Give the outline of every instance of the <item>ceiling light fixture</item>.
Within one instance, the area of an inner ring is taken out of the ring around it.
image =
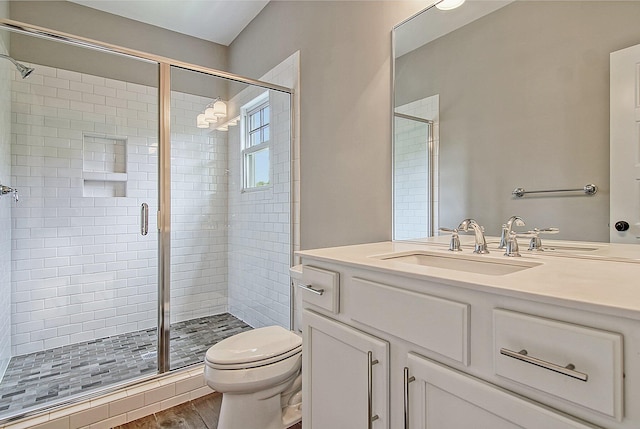
[[[466,0],[442,0],[436,4],[436,8],[440,9],[441,10],[451,10],[456,8],[462,5],[465,1]]]

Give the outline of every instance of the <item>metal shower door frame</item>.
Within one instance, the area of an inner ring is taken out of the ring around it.
[[[171,312],[170,291],[171,269],[171,127],[170,121],[171,83],[171,68],[175,67],[237,82],[260,87],[270,90],[289,94],[291,98],[290,153],[293,157],[295,105],[293,101],[293,89],[215,69],[188,63],[173,59],[119,46],[9,19],[0,19],[0,28],[19,33],[131,58],[157,64],[159,68],[159,132],[158,209],[157,218],[159,247],[158,252],[158,374],[162,374],[170,371],[170,316]],[[290,222],[291,265],[293,262],[294,234],[294,224]],[[290,180],[290,196],[294,195],[294,181]],[[290,198],[290,213],[293,213],[294,198]]]

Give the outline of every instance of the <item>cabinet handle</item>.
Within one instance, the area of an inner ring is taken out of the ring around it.
[[[500,348],[500,354],[512,358],[559,373],[567,376],[573,378],[586,382],[588,381],[588,374],[576,371],[575,370],[575,365],[570,363],[566,366],[562,366],[533,357],[529,356],[526,349],[517,352],[504,348]]]
[[[373,365],[379,364],[379,361],[373,359],[373,354],[370,350],[368,353],[368,416],[367,414],[368,429],[373,429],[373,422],[379,419],[379,415],[373,415]]]
[[[299,284],[298,286],[303,289],[318,295],[322,296],[324,293],[324,289],[317,289],[315,288],[311,285],[307,285]]]
[[[409,408],[409,384],[415,380],[414,376],[409,377],[409,368],[404,366],[404,399],[403,397],[404,403],[404,429],[409,429],[409,415],[410,417]]]

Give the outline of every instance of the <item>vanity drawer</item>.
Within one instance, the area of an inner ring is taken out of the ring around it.
[[[302,294],[302,300],[306,302],[329,311],[335,314],[339,313],[339,273],[311,266],[305,265],[302,271],[302,281],[297,283],[297,293]]]
[[[524,385],[593,410],[621,421],[623,416],[623,338],[620,334],[500,309],[495,309],[494,314],[494,361],[496,374]]]
[[[469,343],[470,305],[425,294],[410,291],[359,278],[352,278],[349,288],[349,301],[358,304],[350,306],[349,311],[353,320],[391,334],[465,365],[469,365]]]

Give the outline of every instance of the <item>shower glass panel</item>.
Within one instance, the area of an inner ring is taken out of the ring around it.
[[[11,52],[6,43],[1,51],[36,69],[24,80],[11,63],[0,59],[0,183],[18,190],[19,202],[6,195],[0,197],[0,269],[0,418],[5,418],[148,375],[157,374],[158,235],[156,221],[158,206],[158,64],[18,34],[11,34]],[[148,232],[145,236],[140,224],[148,218]],[[6,32],[1,39],[8,42]]]
[[[170,318],[171,324],[169,368],[174,369],[203,361],[206,351],[210,346],[231,335],[253,328],[269,325],[289,326],[289,269],[291,256],[290,189],[290,152],[291,98],[288,94],[184,69],[171,67],[171,217]],[[224,103],[226,110],[216,116],[211,109],[220,102]],[[249,119],[256,110],[261,117],[258,127]],[[250,138],[257,128],[260,133],[260,141]]]

